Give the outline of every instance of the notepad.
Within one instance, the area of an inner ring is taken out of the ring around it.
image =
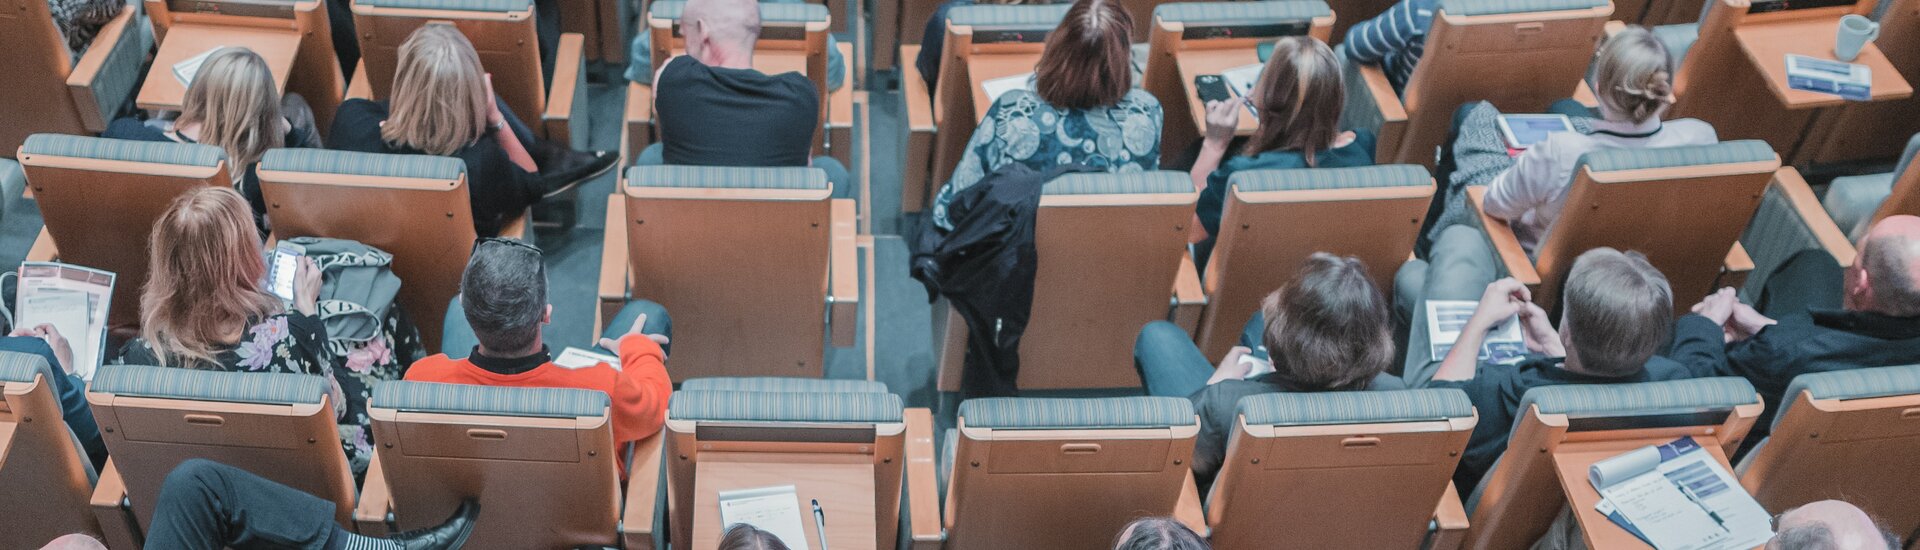
[[[1432,356],[1433,360],[1443,360],[1459,338],[1462,330],[1478,305],[1476,301],[1438,300],[1427,300],[1427,324]],[[1482,362],[1501,364],[1515,363],[1523,359],[1528,352],[1519,327],[1518,317],[1514,315],[1490,331],[1483,343],[1478,359]]]
[[[1226,83],[1229,90],[1239,97],[1251,97],[1252,88],[1257,84],[1264,67],[1262,63],[1254,63],[1229,69],[1221,72],[1221,77]],[[1245,108],[1257,119],[1259,113],[1252,103],[1248,101]]]
[[[569,369],[578,369],[592,367],[601,363],[606,363],[617,370],[621,368],[620,359],[617,357],[574,347],[567,347],[551,361],[557,365]]]
[[[217,46],[197,55],[174,64],[172,68],[173,74],[183,87],[190,86],[200,68],[211,55],[226,46]]]
[[[1030,72],[1022,74],[986,80],[981,83],[981,87],[987,98],[989,103],[995,102],[1002,95],[1013,90],[1024,90],[1033,91],[1037,88],[1034,83],[1034,73]]]
[[[1662,445],[1645,447],[1594,463],[1589,469],[1589,480],[1602,497],[1595,509],[1623,528],[1659,550],[1728,550],[1753,548],[1764,544],[1772,535],[1769,515],[1739,484],[1726,469],[1689,436]]]
[[[791,550],[811,550],[803,528],[801,505],[795,485],[766,487],[719,492],[718,497],[721,516],[722,530],[737,524],[744,523],[775,535]]]
[[[74,364],[66,367],[84,380],[90,381],[105,355],[107,321],[115,278],[115,273],[73,265],[48,262],[28,262],[21,264],[16,292],[17,315],[15,329],[28,329],[43,324],[52,324],[70,344]]]

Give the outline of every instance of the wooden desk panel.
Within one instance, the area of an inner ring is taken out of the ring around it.
[[[1742,50],[1764,78],[1773,94],[1787,109],[1807,109],[1842,105],[1849,102],[1836,95],[1792,89],[1787,84],[1785,54],[1797,54],[1820,59],[1835,60],[1833,53],[1838,23],[1837,18],[1787,20],[1745,24],[1734,30]],[[1872,69],[1871,101],[1881,101],[1911,97],[1913,89],[1874,43],[1868,42],[1854,63],[1866,65]]]
[[[300,33],[292,29],[212,25],[193,23],[179,23],[171,26],[152,63],[136,101],[139,108],[159,110],[180,110],[186,89],[173,74],[172,65],[217,47],[228,46],[244,46],[258,54],[264,59],[275,79],[276,89],[284,93],[289,75],[301,41]]]
[[[1204,103],[1199,99],[1193,80],[1199,75],[1218,74],[1229,69],[1260,62],[1255,47],[1234,49],[1183,50],[1174,54],[1183,88],[1195,128],[1204,136],[1206,125],[1206,112]],[[1239,118],[1236,135],[1251,135],[1258,126],[1258,119],[1249,112],[1243,112]]]
[[[1574,511],[1578,522],[1590,548],[1651,550],[1650,546],[1596,511],[1595,506],[1601,497],[1588,478],[1590,465],[1648,445],[1660,445],[1673,441],[1674,437],[1655,437],[1635,440],[1561,444],[1553,454],[1557,474],[1567,502]],[[1729,472],[1734,471],[1718,440],[1711,437],[1694,437],[1703,449],[1711,455],[1718,464]]]
[[[850,455],[812,455],[785,461],[773,454],[705,452],[696,466],[692,549],[715,549],[724,532],[719,515],[718,492],[725,491],[787,485],[795,486],[808,546],[817,546],[818,537],[809,501],[819,499],[825,515],[828,543],[832,550],[876,550],[877,529],[874,496],[874,465],[870,462],[856,460],[869,457]],[[835,463],[824,459],[846,458]]]
[[[992,98],[987,97],[981,84],[986,81],[1035,71],[1040,55],[1037,51],[1029,53],[1011,53],[999,54],[975,53],[969,57],[968,70],[973,99],[975,120],[954,127],[966,136],[971,136],[979,116],[983,116],[992,105]]]

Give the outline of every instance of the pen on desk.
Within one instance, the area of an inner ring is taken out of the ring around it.
[[[1689,488],[1685,484],[1669,478],[1669,481],[1687,498],[1708,514],[1723,531],[1731,531],[1726,527],[1724,519],[1719,514],[1706,504]]]
[[[827,540],[825,532],[825,522],[823,509],[817,499],[813,499],[811,503],[816,526],[816,533],[821,550],[828,550]]]

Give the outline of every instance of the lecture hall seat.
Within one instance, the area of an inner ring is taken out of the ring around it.
[[[1796,164],[1827,164],[1892,158],[1901,154],[1901,142],[1920,128],[1920,96],[1900,100],[1868,103],[1850,103],[1843,107],[1817,114],[1806,140],[1808,144],[1795,158]],[[1920,0],[1877,0],[1874,15],[1881,26],[1880,34],[1872,41],[1901,75],[1920,77]]]
[[[1857,257],[1857,252],[1843,229],[1836,224],[1822,208],[1814,192],[1794,168],[1784,167],[1779,169],[1765,191],[1758,209],[1740,237],[1740,245],[1750,257],[1753,268],[1738,287],[1747,303],[1759,304],[1773,273],[1802,251],[1820,250],[1842,269],[1852,265]],[[1841,189],[1836,182],[1828,191],[1829,198]]]
[[[88,504],[97,475],[85,452],[62,418],[63,409],[55,389],[55,376],[65,376],[40,355],[0,351],[0,488],[0,518],[6,518],[7,528],[0,530],[0,548],[35,548],[58,537],[76,532],[99,538],[102,531]]]
[[[1857,506],[1904,538],[1920,527],[1920,500],[1912,499],[1912,488],[1920,484],[1920,469],[1911,461],[1920,451],[1920,364],[1802,374],[1788,386],[1769,435],[1741,462],[1740,482],[1767,510],[1779,512],[1820,500],[1841,499]]]
[[[903,197],[902,201],[925,205],[950,178],[979,122],[993,103],[978,86],[983,81],[1033,72],[1048,35],[1057,27],[1069,7],[1066,3],[1045,5],[979,5],[957,6],[949,11],[937,88],[930,90],[933,136],[910,135],[907,146],[910,152],[926,143],[931,143],[931,177],[916,182],[920,176],[912,164],[905,167],[906,189],[924,188],[927,198]],[[909,110],[921,107],[909,104]]]
[[[1323,0],[1275,0],[1223,2],[1171,2],[1152,8],[1150,12],[1134,12],[1135,17],[1152,26],[1141,87],[1159,99],[1164,115],[1161,142],[1162,155],[1187,150],[1202,137],[1205,114],[1204,107],[1190,93],[1195,77],[1246,64],[1265,63],[1258,55],[1258,48],[1284,36],[1305,35],[1330,43],[1337,15]],[[1257,117],[1242,113],[1242,133],[1257,127]]]
[[[53,23],[47,2],[32,0],[7,0],[0,8],[13,16],[0,19],[0,74],[9,75],[7,101],[11,107],[0,111],[0,157],[13,158],[28,136],[36,133],[97,134],[123,113],[123,109],[131,100],[142,77],[142,65],[153,43],[137,4],[126,5],[98,33],[77,59],[67,48],[65,38]]]
[[[1907,140],[1905,147],[1892,171],[1884,173],[1836,177],[1831,182],[1820,203],[1841,230],[1850,236],[1878,221],[1892,215],[1920,215],[1920,167],[1912,162],[1916,152],[1920,152],[1920,132]]]
[[[317,130],[323,133],[330,131],[333,114],[345,97],[346,82],[334,48],[328,2],[342,2],[351,0],[293,0],[285,2],[263,3],[229,0],[203,0],[195,2],[174,2],[166,0],[142,0],[154,37],[154,42],[164,48],[165,39],[175,26],[193,27],[194,33],[217,32],[223,27],[238,30],[258,29],[298,35],[298,42],[281,93],[299,93],[313,109]],[[163,65],[135,78],[177,79]],[[249,38],[228,35],[226,46],[260,47],[248,42]],[[273,58],[275,53],[262,51],[264,57]],[[197,51],[185,55],[199,55]]]

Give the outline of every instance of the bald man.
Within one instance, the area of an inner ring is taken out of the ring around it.
[[[1883,530],[1863,511],[1849,503],[1835,500],[1827,500],[1807,504],[1780,514],[1776,520],[1776,535],[1765,545],[1765,550],[1898,550],[1898,537]]]
[[[1740,302],[1731,289],[1723,289],[1695,306],[1693,311],[1723,326],[1727,343],[1723,355],[1699,354],[1679,359],[1697,376],[1741,376],[1750,380],[1766,402],[1766,409],[1747,441],[1756,442],[1767,433],[1789,383],[1800,374],[1920,363],[1920,216],[1891,216],[1873,225],[1858,243],[1856,261],[1841,273],[1842,309],[1813,308],[1777,321]],[[1676,341],[1676,349],[1722,351],[1714,346],[1683,346]]]

